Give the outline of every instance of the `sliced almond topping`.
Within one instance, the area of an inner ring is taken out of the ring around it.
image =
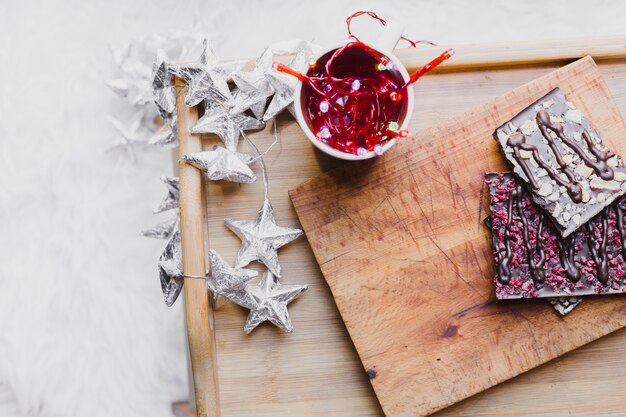
[[[591,180],[589,184],[592,189],[602,189],[612,191],[618,191],[621,185],[619,181],[612,180],[610,181],[606,181],[598,177],[596,177]]]
[[[525,159],[529,159],[532,158],[533,154],[533,152],[529,150],[523,150],[523,149],[519,151],[521,158]]]
[[[582,190],[582,202],[585,203],[589,201],[590,200],[590,196],[589,191],[586,187],[583,187]]]
[[[564,122],[563,118],[559,116],[551,115],[550,116],[550,122],[555,124],[559,124]]]
[[[578,124],[582,124],[582,115],[580,111],[578,110],[568,110],[565,114],[565,118],[568,120]]]
[[[538,195],[546,197],[547,196],[552,193],[552,185],[549,183],[546,182],[542,183],[538,191],[537,192]]]
[[[553,202],[558,200],[560,196],[561,195],[557,192],[554,192],[547,197],[546,196],[546,200]]]
[[[589,176],[593,173],[593,169],[585,164],[581,163],[575,168],[574,172],[584,178],[589,178]]]
[[[614,175],[614,180],[622,182],[626,180],[626,173],[622,172],[615,172]]]
[[[528,136],[538,129],[538,127],[537,123],[533,120],[527,120],[525,123],[520,126],[520,129],[523,134]]]

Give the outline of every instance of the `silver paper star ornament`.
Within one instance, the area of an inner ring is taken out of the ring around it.
[[[207,287],[211,292],[213,305],[215,305],[220,295],[238,290],[243,289],[246,282],[257,276],[258,272],[253,270],[241,268],[233,268],[215,251],[211,249],[209,252],[210,267],[210,271],[206,278]]]
[[[197,134],[208,133],[217,134],[229,150],[235,151],[242,131],[257,130],[265,127],[265,123],[242,113],[238,114],[232,114],[222,106],[211,104],[207,102],[205,113],[190,129],[191,133]]]
[[[212,150],[202,152],[183,155],[182,160],[201,170],[205,171],[208,179],[215,181],[222,180],[239,183],[251,183],[256,181],[256,176],[250,167],[254,162],[254,159],[246,154],[233,151],[223,147],[214,146]]]
[[[293,113],[292,106],[293,108],[294,93],[297,82],[297,78],[279,72],[275,70],[271,70],[267,72],[267,79],[275,92],[269,105],[263,117],[266,122],[274,117],[287,107]],[[298,49],[293,59],[287,66],[299,72],[305,72],[307,65],[307,53],[308,49],[306,45]]]
[[[151,145],[164,146],[175,147],[178,143],[178,136],[177,115],[173,113],[171,116],[163,119],[163,124],[154,131],[147,141]]]
[[[219,75],[228,81],[232,81],[232,74],[239,71],[247,64],[247,60],[220,60],[214,50],[211,42],[205,38],[203,45],[203,49],[200,58],[200,62],[205,65],[210,65],[211,70]]]
[[[231,78],[231,74],[241,69],[245,65],[245,61],[222,61],[218,60],[209,44],[207,40],[204,41],[204,51],[201,57],[201,62],[197,63],[185,64],[172,67],[172,72],[184,79],[187,83],[189,87],[185,100],[186,106],[194,106],[206,99],[216,100],[228,106],[232,106],[232,96],[228,83]]]
[[[176,210],[174,216],[167,220],[157,224],[150,228],[142,231],[143,236],[158,239],[169,239],[172,235],[179,227],[180,216],[178,210]]]
[[[236,267],[243,267],[247,265],[251,262],[257,260],[265,264],[272,273],[280,277],[281,275],[281,268],[278,259],[277,250],[281,247],[303,235],[303,231],[299,229],[283,227],[276,225],[272,207],[268,199],[265,199],[261,208],[258,212],[255,220],[251,221],[240,221],[227,218],[224,221],[226,226],[238,236],[242,241],[242,245],[237,255]]]
[[[173,77],[169,70],[169,66],[167,62],[167,55],[162,49],[158,49],[152,72],[152,84],[154,99],[154,101],[159,111],[160,115],[164,118],[171,114],[175,111],[176,101],[176,97],[174,88]]]
[[[155,214],[169,210],[179,207],[179,178],[177,177],[162,176],[160,180],[166,184],[167,190],[167,194],[159,204],[155,208],[153,211]]]
[[[274,92],[272,85],[268,81],[266,74],[271,68],[273,56],[273,52],[271,48],[267,48],[257,60],[253,69],[247,72],[239,71],[233,73],[232,78],[237,88],[233,102],[234,112],[241,112],[250,109],[257,119],[261,119],[265,111],[267,100]]]
[[[151,83],[151,70],[149,66],[143,63],[139,54],[139,45],[133,42],[129,44],[126,48],[113,50],[113,57],[122,75],[117,78],[106,80],[105,84],[110,88],[126,102],[134,106],[138,106],[146,104],[153,100],[153,95]]]
[[[158,267],[159,269],[160,281],[165,303],[169,307],[173,305],[182,290],[183,286],[182,253],[180,231],[176,230],[170,238],[159,260]]]
[[[233,96],[233,105],[230,111],[233,114],[238,114],[250,110],[256,119],[262,119],[265,112],[265,108],[267,103],[267,99],[271,94],[266,94],[253,90],[242,90],[236,87],[232,92]]]
[[[244,332],[249,333],[261,323],[265,321],[269,321],[289,334],[293,331],[293,327],[287,307],[287,305],[309,287],[306,285],[284,285],[278,282],[277,276],[266,270],[259,284],[254,286],[248,285],[243,289],[225,293],[225,296],[237,304],[250,309],[248,317],[244,326]]]

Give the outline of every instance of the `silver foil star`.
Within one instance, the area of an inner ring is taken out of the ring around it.
[[[175,146],[178,144],[177,117],[176,113],[169,116],[163,119],[163,124],[149,137],[148,142],[150,145],[167,146]]]
[[[218,104],[212,104],[208,100],[205,109],[205,114],[191,127],[190,131],[195,134],[208,133],[213,133],[219,136],[225,145],[229,150],[236,151],[240,136],[242,131],[257,130],[265,127],[265,123],[242,113],[238,114],[233,114],[223,107]]]
[[[168,192],[161,202],[157,205],[153,211],[155,214],[179,207],[179,178],[177,177],[161,176],[160,180],[166,184]]]
[[[158,263],[161,286],[163,293],[165,303],[169,308],[176,301],[183,287],[182,252],[180,231],[176,230],[170,238],[160,258]]]
[[[273,56],[273,52],[271,48],[267,48],[257,60],[254,67],[251,71],[245,72],[240,71],[233,73],[232,78],[237,88],[234,97],[234,104],[233,111],[238,113],[250,109],[257,119],[261,119],[265,111],[267,100],[275,91],[268,81],[266,74],[271,68]]]
[[[153,94],[151,84],[151,71],[150,67],[142,62],[139,52],[139,45],[133,42],[123,49],[113,50],[113,56],[114,60],[122,74],[120,77],[107,80],[104,83],[129,104],[136,106],[147,104],[153,100]]]
[[[253,158],[246,154],[233,151],[223,147],[214,146],[212,150],[202,152],[183,155],[182,159],[195,167],[206,172],[207,178],[214,181],[223,180],[239,183],[251,183],[256,181],[256,176],[250,167],[255,161]]]
[[[261,323],[265,321],[269,321],[289,334],[293,331],[293,326],[288,312],[287,305],[309,287],[306,285],[283,285],[279,283],[275,275],[268,271],[266,271],[262,278],[260,283],[256,286],[248,285],[244,289],[225,293],[225,296],[237,304],[251,310],[244,326],[244,332],[249,333]]]
[[[207,287],[211,292],[213,305],[216,305],[219,295],[238,290],[243,289],[246,282],[257,276],[258,272],[253,270],[241,268],[231,268],[226,262],[217,252],[211,249],[209,252],[210,267],[210,271],[206,278]]]
[[[158,49],[155,62],[153,66],[152,77],[152,84],[154,100],[160,114],[163,118],[174,112],[176,104],[176,97],[173,82],[173,77],[169,70],[166,53],[162,49]]]
[[[185,99],[186,106],[194,106],[206,99],[213,99],[230,106],[232,105],[232,97],[228,83],[232,73],[239,70],[245,65],[245,61],[219,61],[216,57],[207,40],[205,40],[204,47],[204,51],[201,58],[201,63],[197,63],[185,64],[172,67],[172,72],[184,79],[188,83],[189,89]]]
[[[158,239],[169,239],[172,235],[179,227],[180,216],[178,210],[175,210],[175,213],[173,217],[154,226],[148,229],[142,231],[143,236]]]
[[[258,212],[255,220],[251,221],[246,220],[242,221],[233,220],[227,217],[224,221],[226,226],[238,236],[242,241],[242,245],[237,255],[236,267],[243,267],[247,265],[251,262],[257,260],[265,264],[274,275],[281,276],[281,268],[278,259],[277,250],[281,247],[303,235],[303,231],[298,229],[283,227],[276,225],[272,206],[266,197],[261,208]]]
[[[263,117],[264,122],[270,120],[287,107],[293,115],[293,111],[294,91],[298,81],[295,77],[284,74],[274,70],[267,72],[267,79],[275,92],[269,105]],[[305,45],[298,49],[293,59],[287,66],[299,72],[305,72],[307,67],[307,55],[308,47]]]
[[[255,117],[260,120],[264,114],[268,96],[255,90],[242,90],[236,87],[232,92],[233,96],[233,107],[229,110],[233,114],[238,114],[250,110]]]
[[[203,44],[203,53],[200,59],[202,63],[211,67],[211,71],[218,74],[227,81],[231,81],[233,73],[240,71],[246,65],[248,61],[244,59],[236,60],[220,60],[217,56],[213,48],[211,43],[205,40]]]

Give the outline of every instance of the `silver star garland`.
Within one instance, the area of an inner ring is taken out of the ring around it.
[[[208,179],[213,181],[224,180],[239,183],[251,183],[256,181],[256,176],[250,167],[255,161],[253,158],[246,154],[237,152],[223,147],[214,146],[212,150],[202,152],[183,155],[182,160],[205,172]]]
[[[270,271],[266,271],[263,276],[259,284],[255,286],[248,285],[243,289],[224,293],[224,295],[232,301],[241,306],[250,309],[248,317],[244,326],[244,332],[249,333],[261,323],[265,321],[269,321],[289,334],[293,331],[293,327],[287,307],[287,305],[309,287],[306,285],[284,285],[280,283],[274,274]]]
[[[235,291],[243,289],[246,283],[258,275],[257,271],[241,268],[236,268],[230,267],[226,261],[215,251],[212,248],[209,252],[210,267],[210,271],[206,279],[207,287],[211,292],[214,307],[217,302],[219,295],[223,295]]]
[[[306,286],[282,286],[275,277],[281,273],[277,252],[279,248],[303,234],[301,230],[276,225],[267,190],[267,171],[261,154],[243,132],[265,127],[262,117],[267,121],[285,108],[292,107],[294,81],[270,70],[274,51],[269,48],[259,57],[251,71],[242,71],[247,61],[220,61],[205,38],[195,34],[175,33],[164,36],[153,36],[140,43],[134,42],[125,49],[114,51],[114,59],[122,74],[117,78],[106,81],[107,85],[125,101],[138,109],[137,118],[127,127],[116,119],[110,119],[119,135],[115,148],[124,148],[135,159],[135,149],[149,145],[177,145],[176,95],[173,83],[173,73],[188,81],[189,91],[185,101],[188,106],[196,105],[204,100],[207,107],[205,114],[192,129],[193,133],[216,133],[223,141],[226,148],[216,147],[207,152],[187,155],[182,159],[207,172],[209,180],[225,180],[241,182],[252,182],[257,178],[250,168],[257,160],[261,161],[265,191],[264,202],[254,221],[238,221],[225,218],[225,223],[242,238],[242,244],[236,265],[232,268],[214,251],[210,252],[212,273],[207,274],[207,286],[212,292],[213,302],[221,292],[232,294],[244,292],[247,301],[243,303],[252,309],[244,330],[248,332],[267,319],[288,332],[292,327],[286,305],[305,290]],[[144,236],[169,240],[159,260],[159,274],[165,301],[169,307],[174,303],[183,288],[182,256],[181,252],[178,178],[162,177],[168,189],[168,193],[155,209],[155,213],[173,210],[173,217],[142,232]],[[259,286],[244,286],[257,272],[240,268],[254,260],[264,262],[269,270],[264,276]],[[179,60],[187,61],[200,49],[200,62],[181,65],[169,64],[166,51],[180,48]],[[306,50],[300,48],[289,66],[299,71],[306,70]],[[255,158],[236,151],[240,135],[258,152]],[[144,51],[157,54],[152,69],[141,60]],[[153,123],[155,111],[150,102],[154,103],[164,124]],[[231,79],[236,86],[232,91],[228,83]]]
[[[160,258],[158,263],[161,286],[165,303],[169,307],[175,302],[183,288],[182,252],[180,231],[176,230],[170,238]]]

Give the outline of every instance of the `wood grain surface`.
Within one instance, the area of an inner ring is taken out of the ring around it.
[[[289,307],[296,330],[292,335],[284,335],[270,325],[263,325],[246,337],[241,330],[248,312],[227,302],[215,311],[216,356],[222,417],[274,416],[369,416],[383,416],[382,411],[306,239],[300,239],[279,251],[285,283],[310,283],[309,290]],[[621,330],[563,356],[549,363],[438,412],[436,417],[567,416],[623,416],[626,403],[622,394],[626,391],[626,330]],[[415,131],[432,126],[547,73],[562,65],[561,59],[536,65],[518,66],[514,68],[482,68],[476,71],[442,72],[426,76],[415,85],[416,103],[411,129]],[[281,115],[278,120],[280,143],[267,154],[270,179],[270,195],[279,225],[298,226],[298,221],[286,191],[302,182],[342,164],[314,150],[290,115]],[[224,183],[207,183],[206,204],[210,245],[233,263],[240,242],[223,224],[223,217],[252,219],[261,204],[263,193],[261,183],[242,186]],[[626,112],[626,60],[613,59],[600,61],[600,69],[622,113]],[[266,148],[273,140],[271,125],[264,130],[251,135],[259,147]],[[403,50],[397,53],[406,65],[424,58]],[[203,136],[202,145],[205,150],[219,141],[213,136]],[[199,327],[188,326],[191,334],[203,331],[202,322],[195,322]],[[484,44],[482,51],[493,51],[493,47]],[[239,150],[251,152],[242,142]],[[210,349],[198,344],[194,347],[203,351]],[[454,58],[462,58],[462,50]]]
[[[626,297],[607,297],[590,299],[565,318],[557,314],[542,300],[496,302],[492,284],[493,266],[490,232],[481,224],[488,211],[483,176],[485,172],[507,170],[492,135],[494,129],[555,87],[560,87],[602,133],[604,143],[620,155],[626,155],[626,128],[593,60],[587,57],[478,106],[453,119],[419,132],[410,140],[404,141],[383,157],[368,164],[346,165],[295,188],[290,195],[316,257],[382,406],[388,417],[405,417],[429,414],[537,366],[626,325]]]

